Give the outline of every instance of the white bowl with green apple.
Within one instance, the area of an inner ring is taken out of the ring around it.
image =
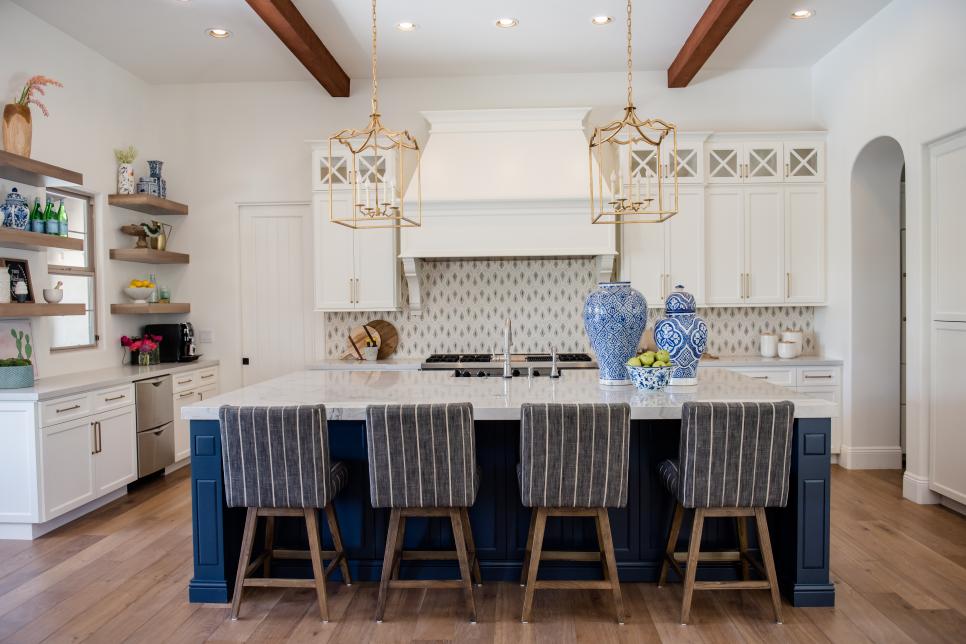
[[[626,364],[627,371],[632,382],[638,389],[649,391],[658,391],[664,389],[669,381],[673,367],[668,351],[646,351],[629,359]]]

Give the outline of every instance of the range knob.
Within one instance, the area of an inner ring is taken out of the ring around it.
[[[482,370],[481,370],[477,372],[476,376],[479,377],[486,377],[486,372]]]
[[[513,369],[512,372],[512,376],[517,377],[518,377],[522,374],[521,373],[519,369]]]
[[[536,377],[540,376],[540,371],[535,369],[533,371],[533,376]]]
[[[462,375],[461,370],[459,369],[455,369],[454,372],[454,377],[461,377]]]

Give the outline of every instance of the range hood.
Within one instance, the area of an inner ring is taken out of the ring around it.
[[[400,230],[400,256],[410,289],[410,306],[414,315],[419,316],[419,286],[416,275],[416,261],[470,258],[533,258],[594,257],[602,279],[610,279],[616,253],[616,226],[591,224],[589,194],[589,155],[584,123],[590,108],[534,108],[421,112],[431,127],[421,160],[422,185],[410,183],[406,193],[407,209],[415,206],[416,189],[422,188],[422,227]]]

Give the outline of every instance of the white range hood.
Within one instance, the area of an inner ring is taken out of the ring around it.
[[[590,108],[538,108],[421,112],[430,124],[430,134],[422,156],[422,227],[401,229],[400,254],[410,289],[410,305],[414,315],[419,316],[419,286],[416,276],[416,261],[468,258],[519,258],[594,257],[603,280],[610,278],[616,253],[616,226],[592,224],[590,214],[588,141],[583,125]],[[406,192],[407,210],[415,205],[416,184],[411,182]]]

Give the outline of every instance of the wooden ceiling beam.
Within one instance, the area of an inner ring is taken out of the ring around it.
[[[246,0],[250,6],[332,97],[348,97],[350,85],[349,77],[305,19],[291,0]]]
[[[682,88],[687,86],[707,61],[753,0],[712,0],[668,69],[668,88]]]

